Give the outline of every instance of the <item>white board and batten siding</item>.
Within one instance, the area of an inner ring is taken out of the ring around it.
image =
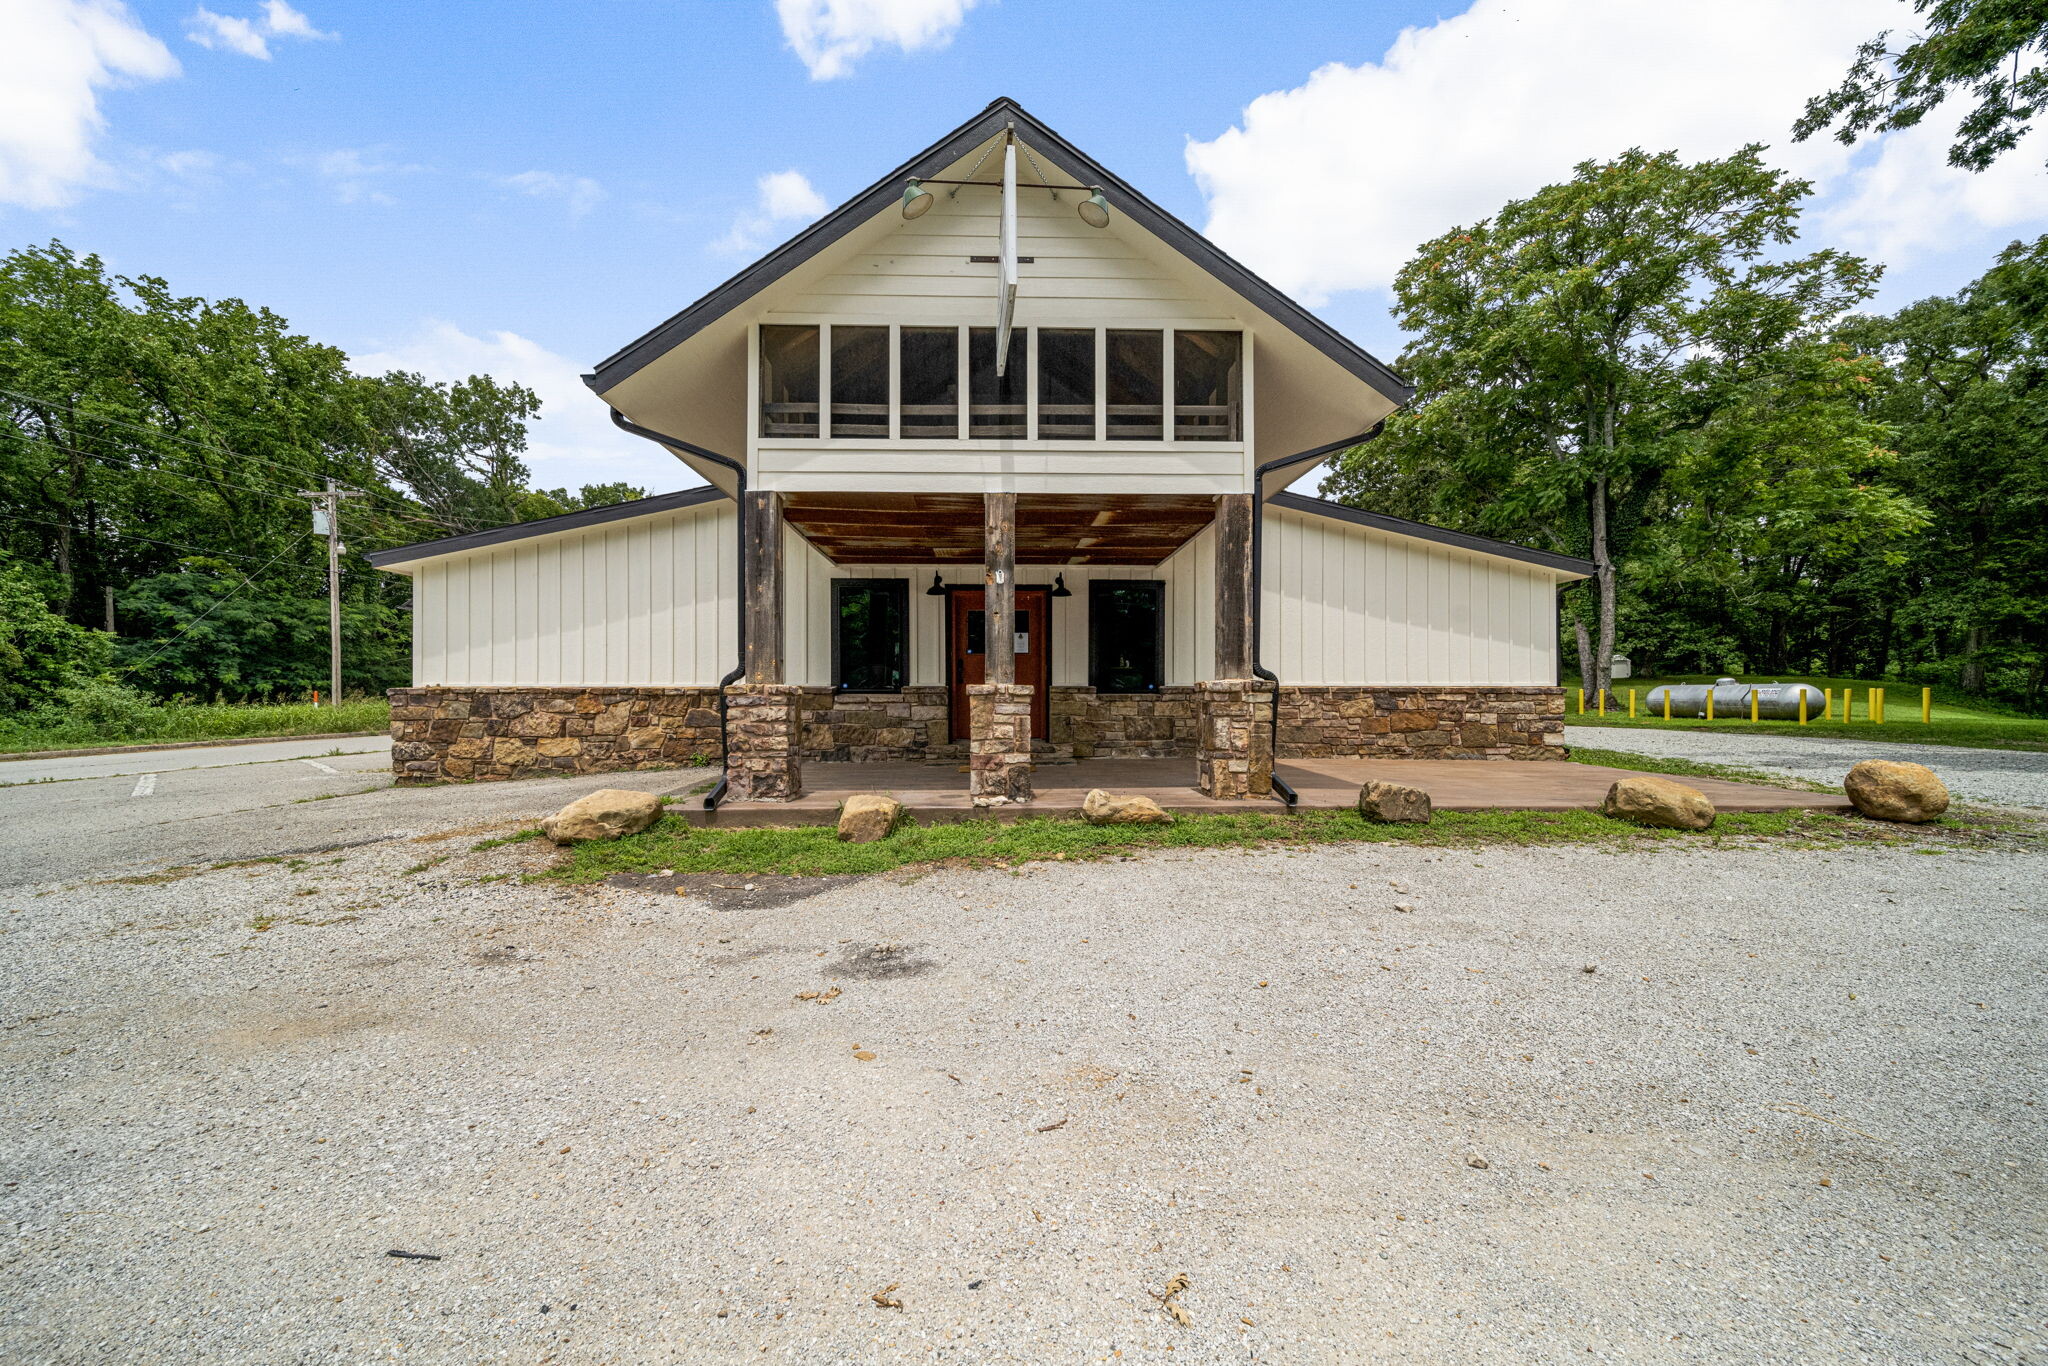
[[[737,645],[736,520],[732,503],[720,502],[422,561],[413,573],[414,685],[677,686],[713,684],[734,666]]]
[[[1248,490],[1252,459],[1248,443],[1107,440],[1086,443],[974,438],[916,440],[761,438],[750,425],[748,452],[754,488],[788,491],[1159,493],[1215,494]],[[1035,327],[1237,331],[1244,334],[1242,391],[1244,430],[1253,430],[1254,336],[1234,297],[1211,280],[1139,249],[1121,233],[1088,228],[1074,213],[1075,191],[1054,204],[1042,190],[1024,189],[1018,203],[1021,273],[1014,320],[1030,351],[1030,409],[1036,408]],[[815,324],[827,330],[823,348],[828,368],[832,325],[993,327],[996,265],[968,260],[995,251],[999,201],[985,191],[968,191],[849,256],[831,254],[791,283],[749,330],[749,353],[758,353],[758,324]],[[1166,345],[1165,394],[1173,394],[1172,347]],[[757,374],[749,372],[749,410],[755,410]],[[1096,393],[1105,392],[1099,336]],[[892,329],[891,371],[900,358]]]
[[[1557,573],[1543,567],[1269,506],[1264,511],[1262,638],[1264,663],[1287,684],[1442,685],[1553,685],[1555,677]]]
[[[714,684],[736,661],[737,627],[733,507],[722,502],[423,561],[414,572],[414,683],[421,686],[697,686]],[[1265,511],[1263,659],[1287,684],[1544,685],[1554,683],[1557,575],[1548,569],[1269,506]],[[1036,566],[1020,568],[1020,583],[1048,585],[1061,573],[1073,596],[1052,601],[1052,671],[1057,686],[1086,685],[1089,584],[1097,578],[1164,581],[1166,683],[1181,686],[1212,676],[1215,638],[1214,532],[1206,529],[1158,566]],[[786,526],[786,677],[799,684],[831,684],[831,579],[900,577],[909,583],[911,684],[944,685],[944,598],[926,595],[935,565],[834,565]],[[978,584],[978,566],[950,565],[942,570],[948,584]]]

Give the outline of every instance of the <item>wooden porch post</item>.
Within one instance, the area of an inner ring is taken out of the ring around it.
[[[1252,589],[1253,573],[1251,539],[1254,494],[1220,494],[1216,514],[1216,580],[1215,679],[1251,679],[1255,655],[1252,620]]]
[[[1016,494],[1012,493],[987,493],[985,499],[985,682],[1007,685],[1016,683],[1014,646]]]
[[[746,627],[745,678],[750,684],[779,684],[785,682],[784,612],[784,566],[781,495],[775,492],[750,491],[744,495],[741,534],[745,537],[747,581],[741,587]]]

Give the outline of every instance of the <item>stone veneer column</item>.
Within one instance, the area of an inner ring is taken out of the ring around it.
[[[967,685],[970,718],[970,795],[974,806],[981,807],[1026,803],[1033,800],[1031,722],[1033,688],[1029,685],[984,683]]]
[[[797,685],[742,683],[726,689],[727,712],[725,769],[731,800],[791,801],[801,793],[803,700],[808,689]]]
[[[1220,800],[1270,796],[1272,791],[1271,708],[1273,704],[1268,682],[1256,679],[1225,679],[1196,682],[1197,722],[1197,786],[1206,795]]]

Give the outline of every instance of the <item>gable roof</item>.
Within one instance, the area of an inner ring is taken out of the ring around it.
[[[507,542],[586,528],[611,522],[679,510],[728,498],[716,487],[704,486],[411,545],[364,553],[364,557],[374,568],[387,569],[420,560],[485,548]]]
[[[1289,492],[1280,492],[1266,500],[1269,506],[1328,518],[1397,535],[1427,541],[1490,556],[1532,564],[1577,577],[1591,577],[1596,567],[1591,561],[1390,516]]]
[[[685,340],[749,300],[863,224],[899,202],[906,179],[933,177],[1015,123],[1017,133],[1033,150],[1084,185],[1099,185],[1114,208],[1174,248],[1241,298],[1246,299],[1398,406],[1410,400],[1414,389],[1380,361],[1282,293],[1081,151],[1010,99],[1005,96],[763,258],[600,363],[584,382],[600,394],[612,389]]]

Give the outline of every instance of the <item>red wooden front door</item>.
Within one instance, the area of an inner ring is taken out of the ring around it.
[[[968,739],[969,721],[966,686],[985,682],[985,643],[986,621],[984,589],[958,590],[948,594],[948,645],[951,733],[953,739]],[[1041,587],[1015,589],[1015,674],[1017,683],[1032,686],[1032,738],[1042,740],[1049,738],[1050,591]]]

